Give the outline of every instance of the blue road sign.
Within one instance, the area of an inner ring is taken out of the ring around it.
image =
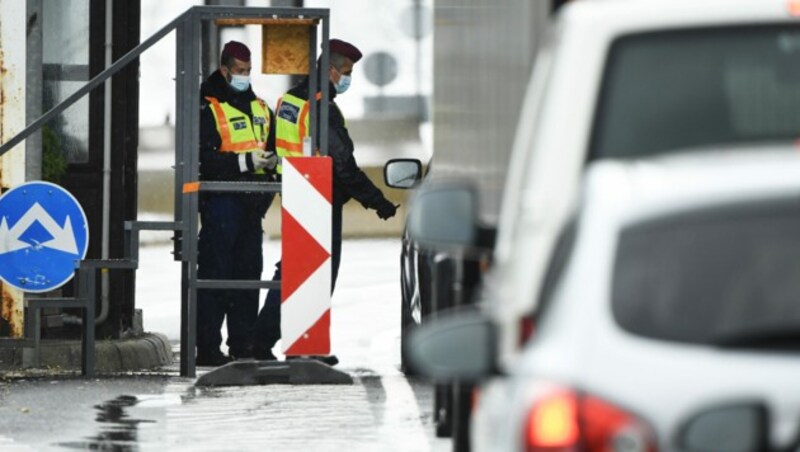
[[[0,280],[25,292],[44,292],[58,288],[70,280],[74,274],[76,260],[84,259],[88,246],[88,223],[84,212],[77,200],[67,191],[58,185],[41,181],[33,181],[17,186],[0,196]]]

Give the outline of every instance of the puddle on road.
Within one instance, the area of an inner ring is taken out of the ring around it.
[[[168,385],[161,394],[124,395],[95,406],[95,417],[88,433],[75,433],[76,440],[50,444],[62,449],[129,452],[171,450],[192,452],[230,450],[233,440],[237,450],[283,450],[287,451],[334,450],[370,451],[375,450],[398,450],[396,445],[403,444],[402,450],[429,451],[433,449],[429,440],[430,422],[426,423],[421,413],[431,406],[430,395],[424,400],[424,410],[415,396],[416,390],[402,377],[385,378],[368,369],[357,369],[353,372],[356,384],[340,386],[310,385],[268,385],[249,387],[218,387],[200,388],[182,383]]]
[[[207,388],[199,389],[192,386],[188,388],[181,387],[180,393],[136,395],[123,395],[95,406],[96,414],[94,419],[97,425],[98,434],[75,441],[60,442],[53,444],[63,449],[80,450],[98,450],[118,452],[137,452],[141,450],[150,450],[164,438],[160,436],[159,428],[164,426],[165,419],[156,413],[165,411],[171,407],[187,404],[191,405],[199,396],[207,401],[225,398],[224,390],[217,388]],[[152,417],[156,419],[132,417],[131,412],[135,409],[140,417],[144,411],[144,417]],[[153,427],[142,428],[145,424]]]
[[[122,395],[117,398],[95,406],[97,413],[95,420],[100,424],[100,431],[96,436],[88,438],[84,441],[61,443],[59,445],[70,449],[97,450],[120,452],[134,452],[139,450],[138,438],[139,434],[139,424],[146,423],[155,423],[151,420],[131,418],[125,410],[138,404],[141,400],[135,396]]]

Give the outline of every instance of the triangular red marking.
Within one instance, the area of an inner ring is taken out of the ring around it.
[[[329,157],[292,157],[287,158],[292,166],[302,175],[306,176],[306,180],[330,203],[332,202],[332,159]]]
[[[286,350],[285,355],[290,356],[317,355],[330,355],[330,310],[327,310],[308,331]]]
[[[331,256],[297,221],[286,209],[282,207],[282,272],[281,295],[282,301],[288,299],[299,286]]]

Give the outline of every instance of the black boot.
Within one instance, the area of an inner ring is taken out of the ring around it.
[[[278,358],[272,353],[271,348],[267,348],[266,346],[253,346],[253,356],[256,360],[263,361],[274,361]]]
[[[245,347],[230,348],[229,353],[230,357],[234,360],[241,360],[250,359],[254,358],[254,352],[252,347],[249,346]]]
[[[198,366],[207,366],[216,367],[221,366],[228,363],[232,361],[231,357],[224,355],[220,350],[213,350],[211,351],[201,351],[197,353],[195,364]]]

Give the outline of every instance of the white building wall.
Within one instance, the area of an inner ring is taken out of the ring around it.
[[[0,142],[5,142],[25,128],[26,34],[26,9],[23,2],[11,0],[0,0]],[[22,142],[0,158],[0,189],[4,191],[25,182],[25,143]],[[10,324],[11,337],[22,337],[22,293],[0,282],[2,289],[0,296],[2,300],[1,321]]]

